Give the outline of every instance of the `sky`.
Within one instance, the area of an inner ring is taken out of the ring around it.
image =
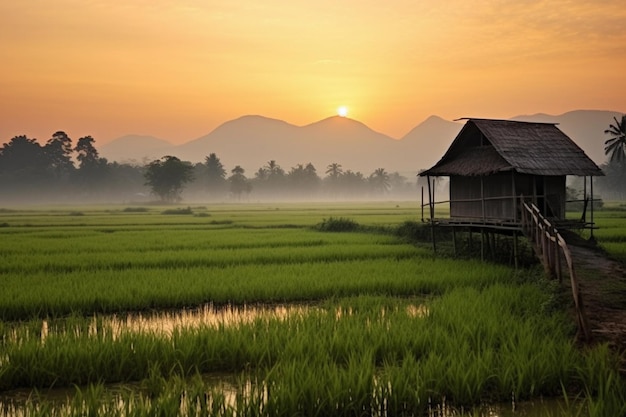
[[[349,116],[380,132],[399,139],[432,114],[450,120],[462,117],[507,118],[524,114],[546,113],[555,115],[580,108],[626,112],[624,77],[626,70],[626,11],[622,0],[445,0],[287,0],[25,0],[0,2],[0,143],[22,134],[44,142],[60,129],[76,140],[90,134],[99,146],[125,134],[151,135],[179,144],[205,135],[224,122],[253,113],[303,126],[337,114],[338,107],[345,106]]]

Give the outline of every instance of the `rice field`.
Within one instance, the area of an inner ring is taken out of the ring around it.
[[[505,265],[433,257],[429,244],[408,240],[395,233],[404,223],[418,221],[419,209],[414,203],[317,204],[191,206],[188,214],[163,214],[167,207],[65,207],[0,209],[0,415],[120,415],[325,415],[439,415],[502,415],[546,396],[559,399],[558,406],[537,415],[626,415],[624,384],[617,371],[616,357],[604,346],[582,351],[574,342],[575,328],[553,284],[542,279],[539,270],[516,271]],[[323,231],[315,226],[330,218],[349,219],[360,226],[356,231],[342,233]]]
[[[594,231],[594,235],[603,249],[614,258],[622,262],[626,263],[626,206],[621,203],[608,203],[604,210],[596,212],[594,220],[599,229]]]

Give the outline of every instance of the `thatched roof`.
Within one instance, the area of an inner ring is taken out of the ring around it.
[[[603,175],[598,166],[566,135],[553,124],[502,120],[476,119],[469,119],[440,161],[430,169],[419,174],[423,176],[447,176],[456,175],[465,176],[488,175],[511,170],[524,174],[554,176],[572,175],[579,176],[596,176]]]

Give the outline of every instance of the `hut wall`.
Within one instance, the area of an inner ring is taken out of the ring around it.
[[[467,177],[455,176],[450,178],[450,212],[451,218],[458,218],[503,220],[508,221],[515,219],[511,173],[503,173],[490,176],[477,176]]]
[[[512,195],[521,196],[534,202],[546,217],[565,218],[565,176],[537,176],[521,174],[513,174],[509,172],[486,176],[466,176],[450,176],[450,218],[483,219],[505,221],[517,221],[515,211],[516,205]],[[513,190],[513,180],[516,184]]]
[[[480,177],[472,176],[472,177],[450,176],[450,214],[451,218],[482,218],[481,188]]]

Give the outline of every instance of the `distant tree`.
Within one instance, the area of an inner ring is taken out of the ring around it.
[[[97,150],[94,145],[95,141],[91,136],[86,136],[79,139],[74,150],[77,154],[76,158],[79,162],[79,168],[97,164],[99,159],[99,155]]]
[[[254,175],[255,176],[255,180],[259,183],[263,183],[267,181],[269,177],[269,173],[265,167],[260,167]]]
[[[96,191],[102,191],[95,189],[107,180],[108,164],[106,158],[100,158],[97,150],[94,145],[95,141],[91,136],[86,136],[79,139],[74,150],[77,154],[76,158],[79,162],[79,166],[75,173],[75,183],[84,188],[83,192],[87,191],[91,194]]]
[[[207,186],[208,192],[212,195],[221,193],[224,190],[226,182],[226,171],[223,165],[220,160],[214,152],[209,155],[205,159]]]
[[[325,190],[330,193],[330,196],[337,197],[340,191],[341,186],[340,182],[343,172],[341,164],[337,163],[332,163],[327,166],[325,171],[326,177],[324,178]]]
[[[610,162],[617,162],[621,164],[626,161],[626,115],[623,115],[620,122],[615,116],[614,118],[615,124],[610,124],[608,129],[604,131],[605,134],[609,134],[611,138],[605,141],[605,155],[610,156]]]
[[[299,164],[292,168],[287,175],[287,179],[293,192],[300,194],[310,195],[316,192],[319,188],[321,180],[317,173],[313,163],[309,163],[305,165]]]
[[[13,138],[0,149],[0,195],[2,200],[15,199],[23,201],[30,201],[41,198],[54,189],[52,179],[48,172],[46,160],[43,149],[36,140],[22,135]]]
[[[371,187],[374,192],[379,193],[385,193],[390,189],[389,175],[384,168],[378,168],[369,176],[368,180]]]
[[[128,163],[121,164],[116,162],[107,164],[106,183],[106,187],[109,192],[116,195],[121,195],[128,199],[143,198],[145,189],[145,176],[146,166],[135,165]]]
[[[336,163],[332,163],[327,166],[326,175],[332,180],[337,180],[339,177],[343,172],[341,164]]]
[[[626,199],[626,162],[610,161],[602,166],[601,167],[605,176],[595,178],[594,181],[597,185],[597,191],[601,194],[604,199],[618,200],[622,200]]]
[[[285,192],[286,175],[285,172],[275,160],[270,160],[267,164],[260,168],[255,174],[254,182],[255,186],[255,189],[262,193],[266,193],[275,196]]]
[[[12,177],[22,177],[26,176],[30,179],[34,173],[39,172],[39,175],[44,175],[45,169],[43,149],[35,139],[31,139],[24,135],[14,137],[0,148],[0,174],[10,175]]]
[[[237,199],[241,198],[242,193],[250,193],[252,189],[251,185],[249,181],[244,174],[245,174],[245,170],[240,166],[238,165],[230,171],[232,175],[228,178],[230,185],[230,190],[235,197],[236,195]]]
[[[49,139],[44,147],[44,155],[45,155],[48,167],[52,175],[58,180],[66,179],[74,170],[74,166],[71,158],[73,150],[72,141],[66,133],[62,131],[58,131],[53,134],[51,139]]]
[[[394,193],[399,193],[411,191],[411,185],[406,177],[402,176],[397,172],[389,174],[390,191]]]
[[[355,197],[366,193],[368,184],[367,185],[367,180],[362,173],[358,171],[354,172],[351,170],[347,170],[339,177],[340,188],[344,194],[351,197]]]
[[[192,174],[193,170],[191,163],[182,161],[176,157],[172,156],[165,156],[159,160],[155,160],[148,165],[144,175],[146,181],[145,184],[151,188],[151,192],[159,197],[161,201],[170,203],[180,201],[180,195],[186,183],[190,182],[193,178]]]

